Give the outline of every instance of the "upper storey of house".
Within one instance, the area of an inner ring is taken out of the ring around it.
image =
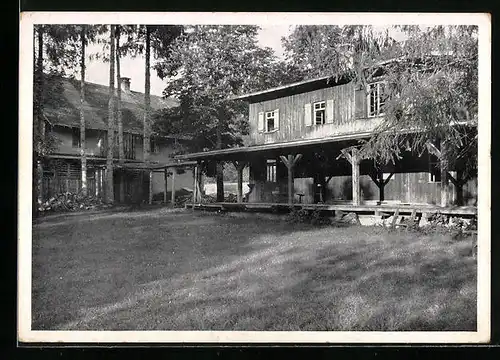
[[[44,102],[43,110],[44,114],[51,124],[57,126],[64,126],[70,128],[80,128],[80,81],[66,78],[62,78],[60,88],[56,91],[52,91],[52,98],[48,99]],[[85,89],[84,115],[87,129],[100,130],[107,130],[108,126],[108,112],[109,86],[86,82]],[[144,94],[142,93],[130,90],[130,79],[122,76],[121,81],[121,108],[122,120],[124,132],[141,135],[143,132],[144,100]],[[154,95],[150,95],[152,110],[177,106],[177,101],[169,98],[165,99]]]
[[[43,113],[49,124],[56,141],[55,155],[80,156],[81,152],[80,133],[80,81],[66,78],[58,78],[56,83],[60,84],[56,89],[52,89],[51,97],[45,97]],[[84,111],[86,134],[85,153],[89,156],[98,157],[106,157],[107,145],[108,113],[109,86],[85,82],[85,94]],[[121,109],[124,139],[125,160],[141,160],[143,156],[143,138],[144,94],[130,90],[130,79],[123,77],[121,83]],[[151,160],[165,161],[172,152],[173,143],[187,140],[182,137],[156,137],[151,138]],[[165,99],[158,96],[151,95],[151,109],[156,110],[177,106],[177,101],[169,98]],[[117,138],[114,142],[115,157],[118,156]]]
[[[291,84],[263,91],[236,97],[249,102],[250,145],[256,145],[285,142],[306,139],[316,139],[340,135],[366,133],[372,132],[381,121],[383,114],[383,95],[384,83],[380,81],[371,83],[367,91],[348,79],[342,79],[335,81],[328,77],[324,77]]]

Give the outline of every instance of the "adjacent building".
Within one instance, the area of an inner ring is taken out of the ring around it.
[[[80,141],[80,81],[65,78],[61,80],[62,88],[56,95],[56,99],[44,104],[45,132],[52,133],[55,143],[55,150],[43,159],[42,166],[43,171],[41,196],[43,201],[62,192],[80,192],[82,185],[82,176],[81,155],[84,150],[87,160],[87,171],[86,176],[88,193],[98,197],[103,196],[105,189],[105,175],[107,148],[108,109],[109,87],[87,82],[85,86],[85,101],[84,105],[85,125],[85,149],[82,149]],[[114,200],[120,202],[120,179],[123,178],[125,202],[147,201],[149,197],[149,181],[152,180],[152,190],[155,198],[166,189],[164,172],[154,172],[151,177],[144,169],[143,140],[144,94],[130,90],[130,78],[123,77],[121,81],[121,97],[124,150],[125,160],[119,162],[117,141],[114,141]],[[189,140],[181,137],[152,136],[150,162],[159,166],[173,162],[173,155]],[[192,176],[190,171],[186,172],[181,168],[177,167],[174,187],[178,190],[184,187],[192,188]],[[151,95],[151,106],[153,110],[177,106],[176,101]],[[171,182],[168,186],[168,191],[171,192]],[[169,168],[171,174],[174,168]]]

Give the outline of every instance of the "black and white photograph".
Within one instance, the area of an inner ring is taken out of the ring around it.
[[[481,343],[490,340],[490,79],[491,67],[490,18],[487,14],[337,13],[32,13],[22,13],[20,60],[19,178],[18,339],[23,342],[112,342],[433,343]]]

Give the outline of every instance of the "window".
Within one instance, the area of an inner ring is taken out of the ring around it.
[[[441,182],[441,175],[440,162],[437,160],[431,158],[437,158],[433,155],[428,155],[430,156],[429,163],[429,182]]]
[[[99,130],[98,133],[98,141],[97,145],[99,149],[100,154],[98,154],[102,157],[106,157],[107,155],[107,132],[102,130]]]
[[[78,128],[72,128],[72,147],[74,148],[78,148],[81,146],[80,139],[80,129]]]
[[[159,146],[157,140],[153,137],[151,137],[150,140],[150,148],[152,153],[157,154],[159,153]]]
[[[428,153],[429,159],[428,158],[429,168],[429,182],[441,182],[441,166],[439,158],[435,155],[431,153]],[[440,141],[433,142],[435,143],[436,148],[440,149]]]
[[[135,135],[128,133],[124,133],[124,154],[126,159],[135,159]]]
[[[279,130],[279,109],[276,109],[272,111],[260,112],[258,114],[258,131],[267,133],[271,132],[275,132]]]
[[[275,124],[276,118],[276,113],[275,111],[265,112],[265,118],[266,132],[271,132],[277,130],[276,123]]]
[[[369,91],[367,105],[368,103],[368,116],[371,117],[379,116],[384,114],[383,110],[385,103],[385,85],[382,81],[377,83],[369,84]]]
[[[320,125],[325,124],[325,103],[323,100],[322,102],[318,102],[314,103],[314,115],[315,123],[316,125]]]
[[[276,160],[267,160],[267,178],[266,178],[268,182],[276,182]]]

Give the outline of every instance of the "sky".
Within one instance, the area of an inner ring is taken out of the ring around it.
[[[136,58],[127,57],[121,58],[121,76],[131,78],[131,90],[135,91],[144,92],[144,76],[145,70],[144,57],[140,56]],[[290,29],[290,25],[276,25],[274,26],[262,26],[258,36],[258,42],[263,47],[271,47],[275,52],[278,57],[283,57],[283,49],[281,45],[281,37],[288,35]],[[86,81],[104,85],[109,85],[109,65],[101,61],[93,60],[88,60],[87,64]],[[151,71],[151,94],[161,96],[162,92],[165,87],[165,83],[157,76],[155,71]],[[88,51],[89,54],[101,51],[101,45],[90,45]]]

